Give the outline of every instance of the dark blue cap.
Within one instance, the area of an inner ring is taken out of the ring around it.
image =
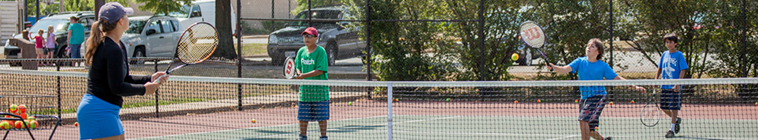
[[[116,2],[110,2],[101,6],[101,7],[99,11],[99,19],[101,19],[106,20],[108,24],[114,23],[120,19],[125,15],[129,15],[133,14],[133,9],[131,8],[127,8]]]

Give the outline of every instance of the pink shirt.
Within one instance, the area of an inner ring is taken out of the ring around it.
[[[39,48],[37,49],[43,48],[43,38],[39,36],[35,36],[35,42],[36,40],[35,44],[35,48]]]

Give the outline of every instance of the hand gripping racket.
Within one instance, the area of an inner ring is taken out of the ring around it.
[[[166,74],[167,75],[176,70],[185,66],[200,63],[207,59],[215,50],[217,46],[218,42],[218,35],[216,29],[210,24],[206,22],[198,22],[189,26],[182,34],[178,41],[175,51],[173,60],[167,69]],[[163,75],[157,79],[155,79],[155,83],[160,83],[160,79],[166,75]],[[173,68],[170,68],[177,62],[176,59],[181,63]]]
[[[545,63],[549,63],[550,62],[540,48],[542,47],[545,41],[545,35],[543,30],[536,22],[532,21],[526,21],[521,24],[520,29],[520,34],[521,38],[525,43],[526,44],[532,48],[536,49],[541,55],[545,61]],[[551,66],[551,71],[553,71],[552,68]]]
[[[287,79],[291,79],[297,76],[298,75],[297,72],[295,62],[295,58],[291,57],[287,57],[283,66],[283,76]]]

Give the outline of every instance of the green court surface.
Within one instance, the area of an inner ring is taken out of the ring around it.
[[[527,117],[505,116],[431,116],[409,115],[395,115],[393,119],[392,130],[393,139],[432,139],[436,140],[445,139],[455,140],[496,139],[547,139],[551,140],[570,139],[580,139],[579,124],[575,117]],[[721,120],[699,119],[685,119],[682,124],[682,128],[676,139],[758,139],[758,126],[750,126],[746,124],[757,124],[758,120]],[[140,138],[135,140],[153,140],[164,139],[168,140],[187,139],[271,140],[296,139],[299,134],[299,127],[297,123],[283,125],[249,128],[156,137]],[[328,122],[327,134],[331,140],[356,139],[367,139],[386,140],[388,136],[387,116],[376,116],[375,117],[341,120],[333,120]],[[654,127],[646,127],[641,124],[638,118],[616,118],[606,117],[601,119],[599,130],[604,136],[611,136],[618,140],[663,139],[666,131],[670,128],[670,123],[662,119],[660,124]],[[311,122],[308,128],[308,138],[318,140],[319,132],[317,123]]]

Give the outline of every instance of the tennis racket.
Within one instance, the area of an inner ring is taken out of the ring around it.
[[[652,127],[656,126],[659,122],[660,121],[661,111],[660,112],[658,101],[660,100],[657,98],[657,90],[653,88],[653,93],[649,95],[648,95],[646,103],[643,107],[640,114],[640,120],[643,125],[648,127]]]
[[[532,21],[526,21],[521,24],[520,29],[520,34],[521,38],[524,42],[526,44],[540,53],[546,64],[550,62],[540,48],[542,47],[545,41],[545,35],[543,30],[536,22]],[[553,71],[552,68],[551,66],[551,71]]]
[[[198,22],[189,26],[182,34],[178,41],[177,46],[174,53],[174,59],[168,67],[165,74],[158,78],[159,79],[182,67],[189,65],[200,63],[206,60],[215,50],[217,46],[218,42],[218,35],[216,29],[210,24],[206,22]],[[178,60],[179,64],[173,68],[171,68]],[[160,83],[160,80],[156,80],[156,83]]]
[[[298,75],[297,72],[295,62],[295,58],[291,57],[287,57],[283,66],[283,76],[287,79],[291,79],[297,76]]]

